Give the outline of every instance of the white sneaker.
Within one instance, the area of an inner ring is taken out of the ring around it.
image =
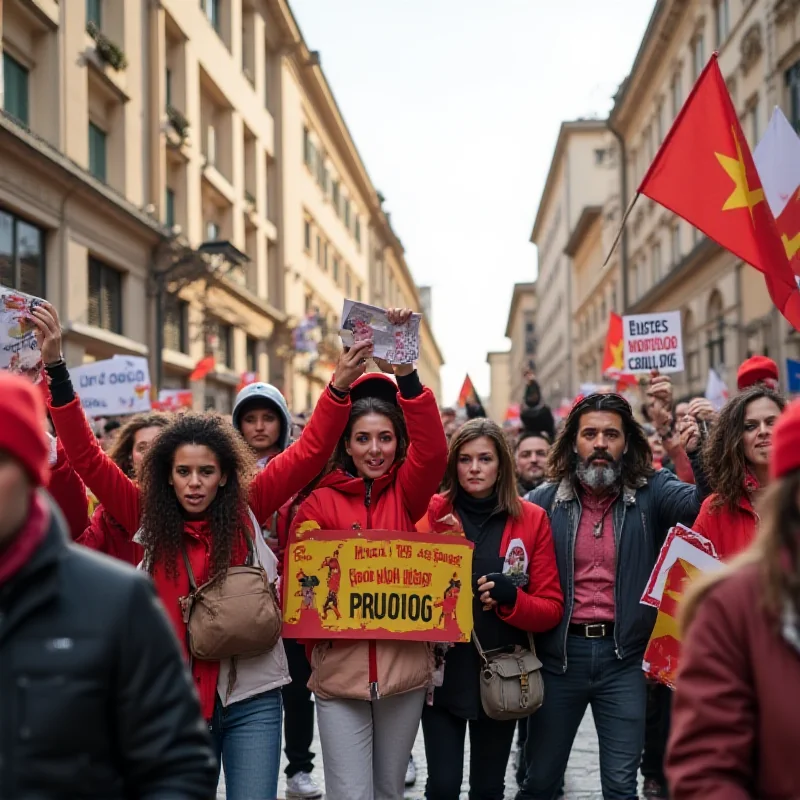
[[[405,786],[409,787],[413,786],[416,782],[417,777],[416,768],[414,763],[413,756],[410,756],[406,772],[405,779]]]
[[[309,773],[299,772],[287,780],[286,796],[288,800],[312,800],[322,797],[322,792]]]

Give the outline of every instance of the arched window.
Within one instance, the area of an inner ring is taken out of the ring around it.
[[[725,363],[725,325],[723,300],[721,292],[716,289],[710,295],[707,308],[707,343],[709,366],[713,368],[722,367]]]

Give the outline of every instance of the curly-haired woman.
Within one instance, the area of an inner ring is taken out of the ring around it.
[[[155,438],[170,422],[170,417],[157,412],[135,416],[121,428],[108,453],[109,458],[132,480],[137,480],[146,453]],[[117,558],[135,566],[141,562],[144,554],[142,545],[133,541],[122,525],[108,512],[103,504],[98,504],[95,509],[89,526],[77,540],[79,544]]]
[[[436,401],[430,389],[424,389],[412,365],[395,365],[396,384],[381,374],[369,374],[352,386],[353,408],[335,452],[331,469],[299,508],[292,529],[312,521],[325,530],[372,529],[413,532],[437,488],[446,467],[447,445]],[[430,647],[422,642],[395,640],[318,642],[311,653],[312,676],[309,685],[316,697],[327,796],[333,800],[402,800],[410,752],[419,726],[426,688],[432,673]],[[410,311],[391,310],[390,319],[401,324]]]
[[[769,468],[772,451],[772,431],[785,406],[785,399],[779,394],[763,385],[748,390],[732,399],[723,409],[704,447],[703,456],[704,465],[713,493],[705,499],[693,528],[713,542],[721,559],[726,560],[744,550],[754,539],[759,521],[754,506],[755,496],[769,483]]]
[[[776,800],[800,797],[800,727],[797,720],[800,691],[800,401],[793,402],[774,426],[770,469],[772,481],[757,504],[761,518],[759,536],[749,550],[724,569],[707,577],[685,600],[682,608],[684,631],[680,669],[674,700],[672,726],[666,765],[673,800],[749,800],[753,798]]]
[[[518,497],[513,457],[501,428],[488,419],[474,419],[466,423],[451,440],[443,491],[430,501],[426,528],[439,532],[457,530],[474,544],[472,568],[474,632],[484,651],[515,647],[529,648],[529,634],[551,630],[561,621],[564,607],[550,525],[545,510]],[[481,661],[474,643],[461,643],[447,649],[444,658],[442,685],[434,690],[431,704],[424,709],[422,720],[428,767],[427,800],[458,800],[462,783],[465,735],[469,727],[470,745],[470,796],[484,800],[503,800],[506,768],[517,722],[492,720],[484,713],[480,698]]]
[[[190,414],[179,417],[161,431],[146,454],[137,485],[101,449],[88,426],[61,356],[61,329],[56,310],[48,303],[33,310],[45,366],[51,379],[51,417],[74,469],[130,537],[137,535],[145,549],[145,564],[184,647],[187,633],[178,601],[190,593],[189,576],[183,558],[184,552],[198,585],[234,566],[244,564],[248,555],[247,536],[253,531],[258,557],[271,579],[277,576],[276,560],[249,518],[262,526],[285,501],[309,482],[323,467],[348,419],[350,407],[348,392],[351,382],[364,371],[369,346],[354,347],[340,359],[335,381],[322,396],[302,440],[275,458],[256,476],[251,452],[233,428],[219,417]],[[275,800],[280,758],[281,687],[289,678],[281,642],[265,655],[239,660],[232,676],[231,661],[192,661],[192,670],[205,718],[211,721],[212,734],[226,774],[227,795],[230,800]]]

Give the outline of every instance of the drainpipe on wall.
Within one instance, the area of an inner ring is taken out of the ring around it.
[[[628,182],[626,149],[624,137],[609,123],[607,128],[617,140],[619,147],[620,179],[620,208],[623,215],[628,205]],[[629,305],[628,274],[628,235],[627,228],[623,226],[620,242],[620,263],[622,294],[622,314],[627,313]]]

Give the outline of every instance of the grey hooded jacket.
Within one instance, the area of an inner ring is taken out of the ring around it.
[[[292,421],[290,412],[284,396],[275,386],[262,382],[256,382],[244,387],[238,394],[234,402],[232,413],[232,423],[236,429],[240,431],[240,420],[244,407],[252,401],[259,399],[266,401],[275,408],[281,416],[281,433],[279,444],[281,452],[288,447],[292,429]]]

